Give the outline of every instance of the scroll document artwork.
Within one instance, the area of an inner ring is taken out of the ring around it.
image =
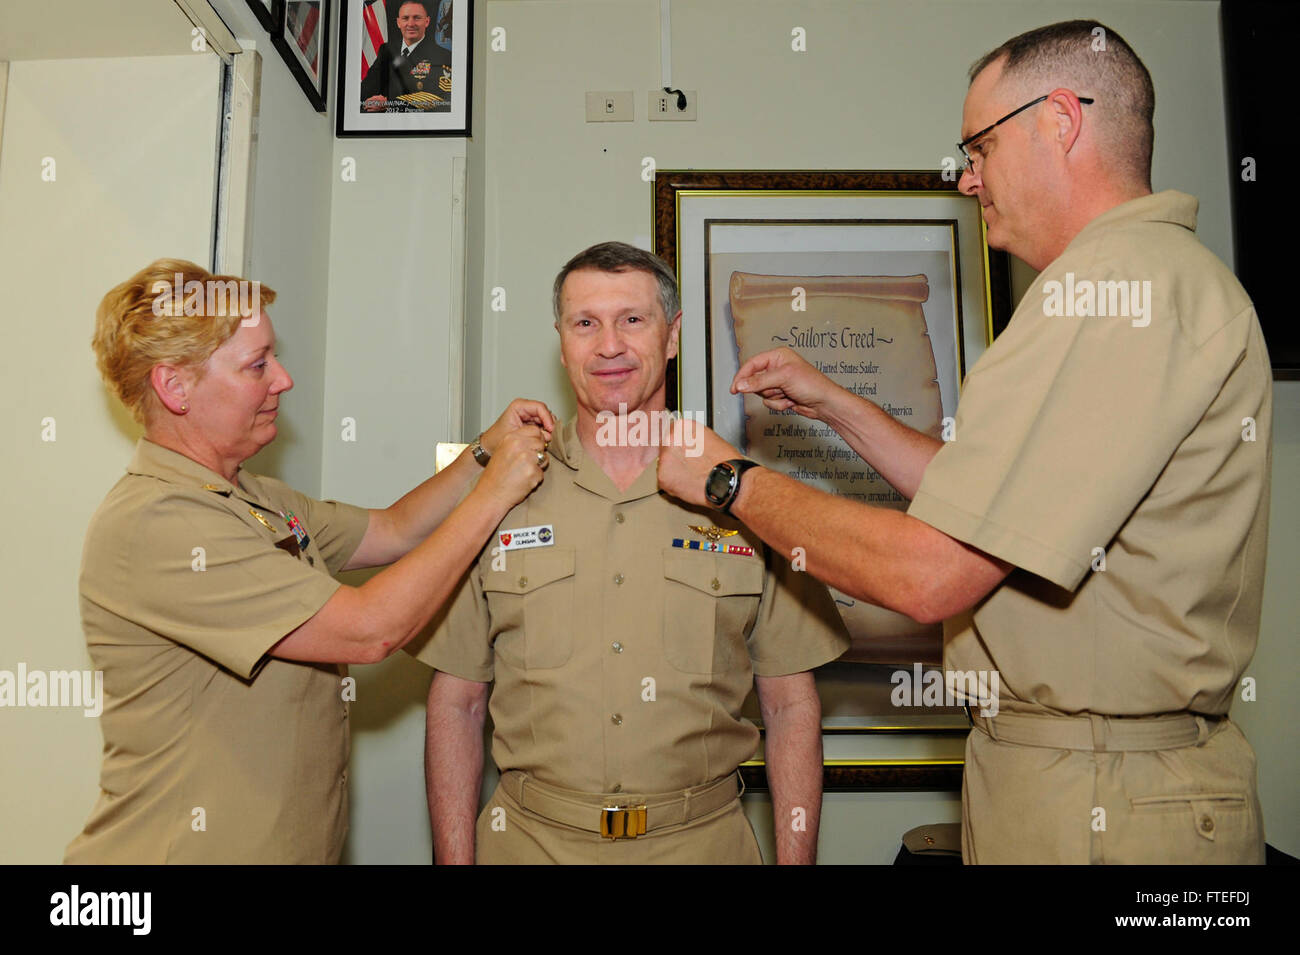
[[[733,272],[729,284],[729,299],[741,366],[756,353],[787,345],[838,384],[875,403],[906,425],[939,439],[943,415],[935,359],[922,306],[930,296],[927,276],[792,276]],[[769,410],[756,395],[744,395],[745,450],[750,458],[803,482],[870,505],[904,510],[908,503],[829,426],[794,413]],[[904,658],[918,659],[903,646],[923,635],[933,638],[938,631],[832,590],[854,642],[854,651],[875,658],[893,641]]]

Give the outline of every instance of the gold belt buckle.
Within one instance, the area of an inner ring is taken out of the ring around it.
[[[646,833],[647,807],[643,804],[637,806],[619,807],[605,807],[601,811],[600,833],[602,837],[612,839],[634,839]]]

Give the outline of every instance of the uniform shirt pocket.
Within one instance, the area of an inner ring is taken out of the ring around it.
[[[665,548],[663,552],[664,596],[663,637],[665,656],[671,666],[685,673],[708,674],[729,672],[749,664],[746,638],[755,621],[764,583],[764,565],[756,559],[691,551],[679,548]]]
[[[487,571],[483,576],[483,588],[492,622],[493,649],[501,661],[518,668],[539,669],[558,667],[567,662],[573,651],[573,633],[575,554],[572,549],[537,548],[506,553],[507,571]]]

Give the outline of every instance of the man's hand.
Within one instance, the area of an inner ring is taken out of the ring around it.
[[[694,420],[676,419],[669,423],[660,453],[658,469],[659,487],[685,502],[708,506],[704,488],[709,474],[718,463],[742,457],[741,453],[706,426]]]
[[[484,432],[481,439],[482,448],[490,455],[495,453],[506,435],[522,426],[533,425],[541,429],[547,442],[553,437],[555,426],[555,417],[543,402],[518,398],[512,401],[495,423]]]
[[[387,104],[386,96],[380,95],[376,95],[368,98],[362,102],[361,106],[363,111],[370,112],[385,111]]]
[[[791,409],[805,417],[822,421],[826,404],[834,394],[842,389],[810,364],[790,347],[783,347],[755,355],[740,368],[732,382],[731,390],[733,394],[751,393],[760,396],[769,409],[780,411]]]

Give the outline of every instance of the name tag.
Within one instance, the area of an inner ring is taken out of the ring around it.
[[[506,551],[548,546],[552,546],[554,542],[554,536],[553,525],[539,525],[537,526],[505,530],[498,532],[497,543],[502,551]]]

